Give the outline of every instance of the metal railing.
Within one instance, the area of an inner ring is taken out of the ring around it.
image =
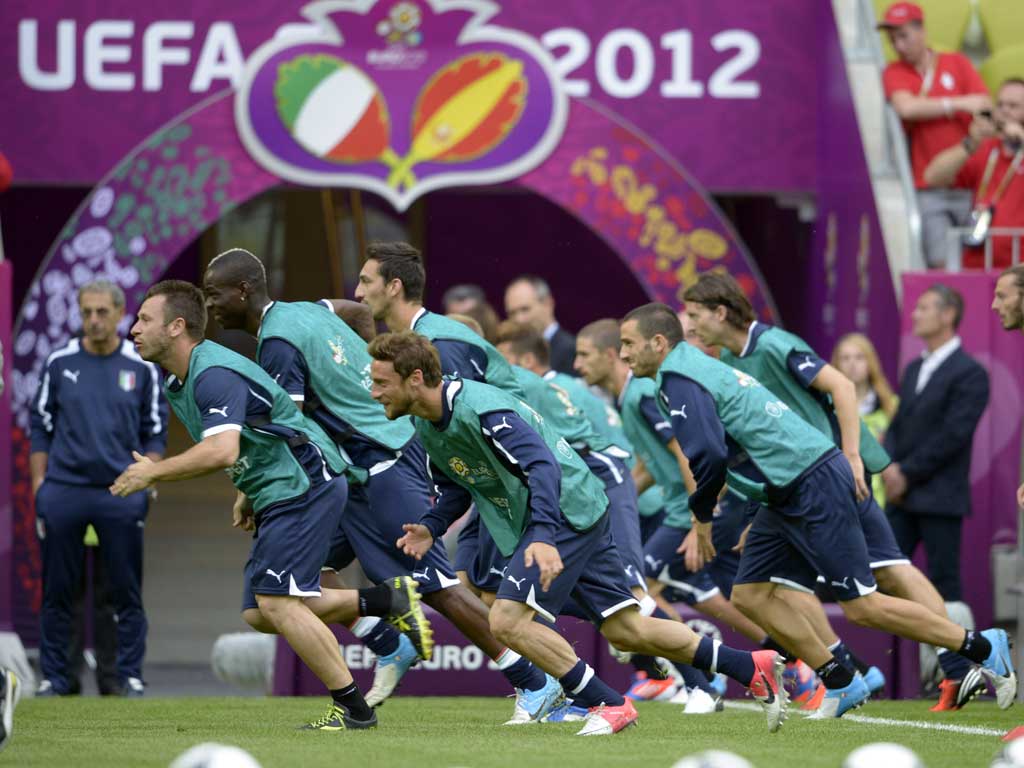
[[[993,270],[994,262],[993,250],[995,238],[1011,238],[1011,265],[1017,265],[1021,263],[1022,239],[1024,239],[1024,226],[1019,227],[993,227],[988,230],[988,235],[984,244],[984,270]],[[970,227],[955,227],[948,230],[946,236],[946,247],[947,256],[945,270],[952,272],[960,272],[962,268],[963,238],[972,231]]]
[[[925,265],[922,243],[922,225],[907,142],[901,120],[885,98],[883,89],[880,108],[883,119],[883,155],[879,167],[871,169],[872,176],[892,178],[898,181],[906,212],[906,242],[910,268],[921,268]],[[871,0],[857,0],[857,36],[855,59],[873,62],[880,78],[886,63],[876,25],[875,9]]]

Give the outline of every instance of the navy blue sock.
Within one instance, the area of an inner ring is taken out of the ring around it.
[[[634,654],[631,660],[632,665],[638,670],[643,672],[647,675],[649,679],[658,680],[664,680],[667,676],[665,672],[661,667],[653,656],[646,655]]]
[[[987,658],[991,655],[992,649],[991,642],[978,631],[970,630],[965,630],[965,638],[962,645],[958,651],[961,655],[978,664],[983,664]]]
[[[387,622],[383,620],[372,618],[364,618],[356,621],[350,627],[354,634],[378,657],[391,655],[398,650],[400,643],[400,634],[397,629]]]
[[[530,661],[510,649],[506,648],[495,660],[502,673],[514,688],[532,691],[542,689],[546,683],[546,675]]]
[[[856,670],[846,667],[835,655],[831,660],[815,670],[816,673],[827,689],[832,690],[842,689],[852,684]]]
[[[751,684],[755,671],[755,667],[751,653],[730,648],[708,637],[702,637],[692,663],[694,667],[715,672],[720,672],[740,683],[745,687]]]
[[[598,678],[592,669],[583,660],[578,660],[575,666],[565,675],[559,679],[567,697],[573,699],[573,704],[580,707],[589,708],[605,704],[609,706],[621,706],[625,701],[623,696]]]
[[[683,678],[685,684],[688,689],[698,688],[714,696],[714,692],[705,673],[687,664],[680,662],[672,662]]]
[[[946,679],[953,681],[958,681],[963,679],[972,666],[970,660],[953,651],[941,650],[938,655],[938,660]]]
[[[863,675],[866,674],[870,667],[855,655],[852,651],[843,641],[840,640],[828,649],[836,660],[851,672],[859,672]]]

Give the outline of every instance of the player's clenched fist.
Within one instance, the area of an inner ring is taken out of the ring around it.
[[[396,541],[396,545],[402,552],[419,560],[429,551],[433,544],[433,537],[426,525],[416,524],[403,524],[404,535]]]

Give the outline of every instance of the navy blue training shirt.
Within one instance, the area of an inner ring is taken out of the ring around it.
[[[141,359],[130,341],[124,340],[114,353],[102,357],[85,351],[79,339],[75,339],[49,356],[31,411],[31,451],[48,453],[46,479],[74,485],[109,486],[133,460],[131,451],[163,453],[166,448],[168,407],[160,389],[160,375],[156,366]]]

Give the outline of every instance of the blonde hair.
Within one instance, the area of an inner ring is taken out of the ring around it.
[[[839,350],[844,343],[851,343],[858,347],[867,360],[868,372],[868,383],[871,389],[875,392],[881,409],[890,419],[894,417],[898,404],[897,399],[887,378],[882,370],[876,349],[870,340],[863,334],[854,332],[843,335],[835,345],[831,362],[832,366],[838,368],[839,362]]]

